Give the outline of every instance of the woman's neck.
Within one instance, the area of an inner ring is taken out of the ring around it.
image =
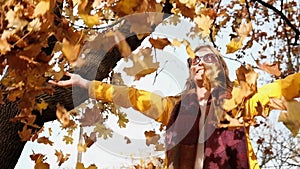
[[[197,93],[198,99],[199,101],[208,100],[209,96],[210,96],[210,92],[204,87],[197,87]]]

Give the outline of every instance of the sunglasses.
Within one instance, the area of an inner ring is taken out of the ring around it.
[[[218,60],[215,54],[214,53],[210,53],[208,54],[207,54],[203,56],[195,56],[195,58],[191,59],[190,57],[188,60],[189,66],[194,66],[200,63],[201,59],[204,63],[216,63]]]

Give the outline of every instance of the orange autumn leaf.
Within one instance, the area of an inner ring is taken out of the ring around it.
[[[281,75],[281,71],[279,69],[279,62],[269,63],[260,63],[259,59],[258,61],[257,59],[256,62],[257,64],[260,69],[278,77]]]
[[[150,38],[149,41],[153,47],[158,49],[162,49],[166,46],[171,44],[171,42],[166,38],[158,38],[156,39]]]
[[[57,157],[57,162],[59,163],[58,166],[61,166],[61,164],[68,160],[70,155],[71,154],[65,154],[65,156],[61,150],[59,151],[55,150],[55,154]]]
[[[38,144],[39,143],[48,144],[51,146],[53,145],[53,142],[49,140],[49,138],[44,136],[37,139]]]

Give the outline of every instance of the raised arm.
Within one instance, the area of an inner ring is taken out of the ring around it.
[[[265,85],[260,88],[258,88],[258,92],[254,95],[246,103],[246,114],[251,118],[258,115],[266,116],[269,115],[269,111],[272,109],[276,109],[276,107],[275,107],[270,104],[273,98],[274,99],[280,99],[282,98],[288,101],[298,97],[300,97],[300,73],[297,73],[290,75],[285,78],[280,80],[276,80],[275,82],[268,84]]]
[[[179,99],[178,97],[163,97],[151,92],[143,90],[139,90],[135,88],[131,87],[123,86],[119,86],[113,85],[98,81],[89,81],[76,74],[67,73],[66,75],[70,77],[70,79],[65,81],[59,81],[57,82],[53,81],[49,81],[49,83],[60,86],[77,86],[88,89],[89,96],[94,99],[108,102],[112,102],[120,106],[127,108],[131,107],[149,117],[155,119],[155,120],[164,124],[167,124],[171,113],[174,106]]]

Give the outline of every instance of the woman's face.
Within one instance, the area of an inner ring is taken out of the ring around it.
[[[205,48],[202,48],[196,52],[195,53],[195,58],[193,59],[192,60],[190,64],[191,65],[190,70],[191,76],[195,83],[198,84],[202,82],[203,82],[203,78],[204,72],[211,70],[212,71],[216,71],[220,66],[218,65],[220,65],[219,61],[217,57],[213,51],[207,47],[203,47]],[[211,69],[216,69],[214,70]]]

